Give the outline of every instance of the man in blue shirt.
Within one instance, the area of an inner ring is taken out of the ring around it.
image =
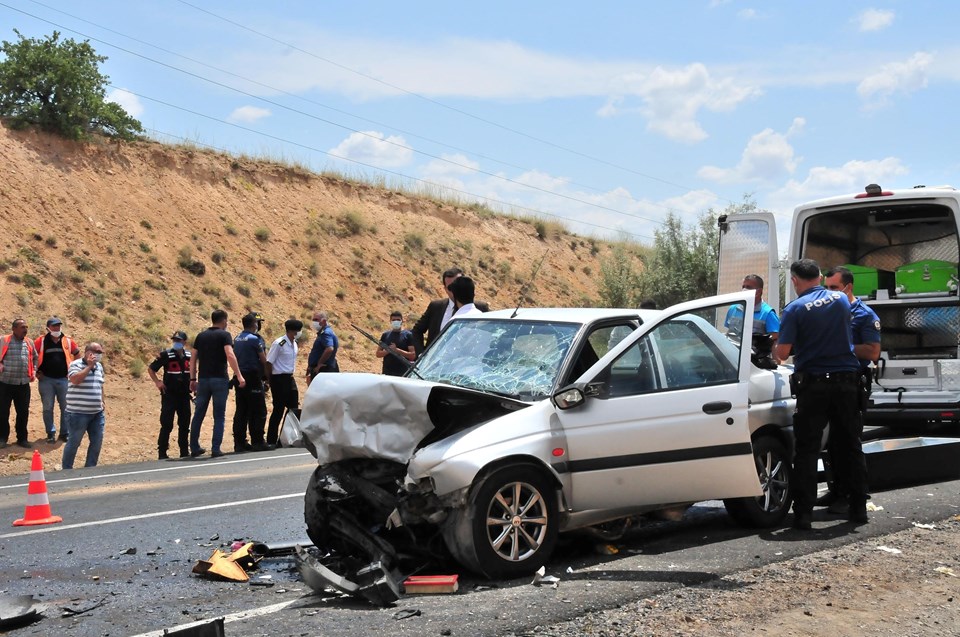
[[[791,383],[797,398],[794,426],[795,437],[793,527],[799,530],[810,530],[817,489],[817,463],[823,431],[829,421],[835,440],[838,455],[843,461],[834,466],[838,481],[847,486],[850,506],[847,520],[860,524],[867,522],[866,505],[867,493],[866,466],[859,438],[859,388],[860,365],[854,352],[851,328],[851,308],[847,296],[840,292],[826,290],[820,284],[820,268],[812,259],[802,259],[791,264],[791,280],[798,297],[784,308],[775,358],[782,361],[793,353],[795,370]]]
[[[832,291],[839,291],[846,295],[851,305],[851,328],[855,354],[860,364],[859,395],[860,420],[858,424],[857,433],[858,439],[862,434],[865,412],[871,391],[872,376],[869,365],[878,359],[881,351],[881,327],[879,318],[876,313],[853,294],[854,277],[851,271],[843,267],[836,267],[827,271],[824,276],[824,287]],[[846,513],[849,509],[846,496],[847,488],[836,479],[830,486],[830,492],[818,501],[818,505],[829,505],[830,513]],[[828,442],[828,455],[831,468],[844,459],[837,454],[832,427]]]
[[[767,334],[775,342],[780,328],[780,322],[773,307],[762,300],[764,281],[759,275],[751,274],[744,277],[742,284],[742,290],[750,290],[755,291],[755,308],[753,316],[752,330],[753,334]],[[724,324],[727,328],[739,331],[743,329],[743,305],[736,304],[731,306],[727,313]]]
[[[339,348],[339,340],[328,323],[327,312],[317,311],[313,314],[312,328],[317,332],[317,336],[308,358],[307,372],[308,384],[319,373],[339,372],[339,367],[336,359],[336,355]]]

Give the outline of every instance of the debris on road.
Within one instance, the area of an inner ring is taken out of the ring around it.
[[[405,594],[435,594],[454,593],[458,591],[459,586],[458,581],[460,575],[454,574],[452,575],[413,575],[404,580],[403,585]]]
[[[213,579],[224,579],[229,581],[246,582],[250,580],[247,571],[256,569],[262,556],[253,551],[254,543],[249,542],[228,555],[219,549],[215,549],[209,560],[199,560],[192,570],[193,573]]]
[[[41,614],[46,606],[31,595],[1,595],[0,600],[0,630],[22,626],[36,621],[42,618]]]
[[[545,575],[545,567],[541,566],[535,573],[531,584],[536,587],[548,585],[555,589],[559,587],[558,586],[560,579],[554,576]]]
[[[911,525],[917,528],[922,529],[932,530],[936,528],[934,524],[930,524],[914,522]]]
[[[934,569],[935,572],[953,577],[957,577],[952,568],[944,566],[939,566]]]
[[[399,573],[387,568],[380,560],[364,564],[350,558],[340,560],[329,555],[318,557],[316,549],[308,550],[297,545],[295,555],[295,563],[304,581],[317,593],[323,594],[332,589],[350,595],[361,597],[376,605],[388,606],[401,597],[400,584],[402,577]],[[352,580],[337,573],[337,569],[351,574]],[[321,558],[326,560],[329,566],[321,562]]]
[[[876,547],[878,550],[892,554],[900,554],[903,552],[899,549],[882,545]]]
[[[105,604],[108,598],[104,597],[101,599],[81,605],[79,604],[75,604],[71,606],[61,606],[60,608],[62,612],[61,617],[72,617],[86,613]]]

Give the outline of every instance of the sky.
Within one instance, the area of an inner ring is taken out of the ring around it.
[[[921,0],[768,2],[689,0],[584,3],[564,0],[513,2],[351,2],[211,0],[0,0],[0,39],[41,38],[57,30],[66,38],[88,41],[106,59],[100,70],[110,78],[107,94],[141,121],[150,137],[287,162],[462,202],[480,201],[496,209],[561,223],[577,234],[650,243],[669,212],[691,225],[705,210],[719,211],[748,199],[777,216],[782,246],[794,207],[811,200],[861,191],[868,182],[891,188],[958,183],[956,151],[946,152],[960,128],[943,115],[960,95],[960,46],[955,42],[960,3]]]

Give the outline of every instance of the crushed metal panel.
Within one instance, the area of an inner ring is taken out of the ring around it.
[[[305,395],[300,424],[302,433],[316,448],[318,461],[321,465],[348,458],[382,458],[406,464],[421,439],[434,428],[427,412],[428,397],[436,384],[412,379],[370,374],[323,374],[314,379]]]
[[[322,564],[317,558],[298,544],[295,548],[295,564],[303,579],[315,592],[323,594],[329,589],[333,589],[349,595],[355,595],[359,590],[359,585],[336,573]]]
[[[0,599],[0,629],[12,628],[34,622],[41,618],[41,613],[46,606],[31,595],[2,595]]]

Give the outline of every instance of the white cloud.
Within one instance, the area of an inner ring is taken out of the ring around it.
[[[740,10],[737,14],[738,17],[743,20],[750,20],[755,19],[758,15],[755,9],[749,8]]]
[[[825,197],[861,192],[867,184],[876,183],[892,189],[895,178],[909,174],[909,170],[897,157],[888,157],[880,160],[851,160],[838,167],[813,167],[802,181],[790,180],[781,188],[772,193],[765,203],[775,209],[785,212],[792,212],[793,208],[801,203]]]
[[[788,138],[802,131],[806,123],[805,119],[799,117],[794,119],[787,133],[779,133],[767,128],[751,137],[742,153],[740,161],[734,168],[722,168],[714,166],[705,166],[699,169],[698,177],[720,183],[770,182],[794,173],[799,161]]]
[[[383,133],[375,131],[367,131],[353,133],[334,148],[328,152],[338,158],[347,159],[379,167],[398,167],[408,165],[413,155],[413,151],[401,136],[393,136],[385,137]]]
[[[480,166],[478,162],[470,159],[462,154],[458,153],[456,154],[441,154],[442,160],[434,159],[427,163],[421,171],[421,175],[431,180],[448,178],[456,176],[477,174],[476,173]]]
[[[906,61],[886,64],[878,72],[863,79],[857,87],[857,91],[861,98],[868,101],[868,106],[883,106],[893,94],[898,93],[906,94],[917,91],[926,87],[928,82],[928,70],[934,59],[932,55],[924,52],[917,52]]]
[[[271,111],[268,109],[247,105],[234,109],[227,118],[227,121],[233,123],[253,123],[261,119],[271,115]]]
[[[880,31],[888,27],[893,23],[895,15],[893,11],[876,9],[871,8],[864,11],[858,15],[855,19],[859,29],[862,32]]]
[[[106,95],[105,100],[109,102],[114,102],[121,106],[131,117],[138,118],[144,111],[144,107],[138,96],[122,88],[118,88],[111,91]]]
[[[689,143],[701,141],[708,136],[697,120],[698,113],[703,109],[719,112],[730,111],[745,100],[760,94],[759,89],[746,85],[740,85],[731,78],[714,79],[705,66],[699,62],[679,69],[667,69],[658,66],[648,74],[630,73],[618,78],[619,92],[610,97],[597,115],[608,116],[629,112],[638,112],[648,119],[647,129],[674,140]],[[642,104],[630,107],[627,98],[631,96],[639,98]]]

